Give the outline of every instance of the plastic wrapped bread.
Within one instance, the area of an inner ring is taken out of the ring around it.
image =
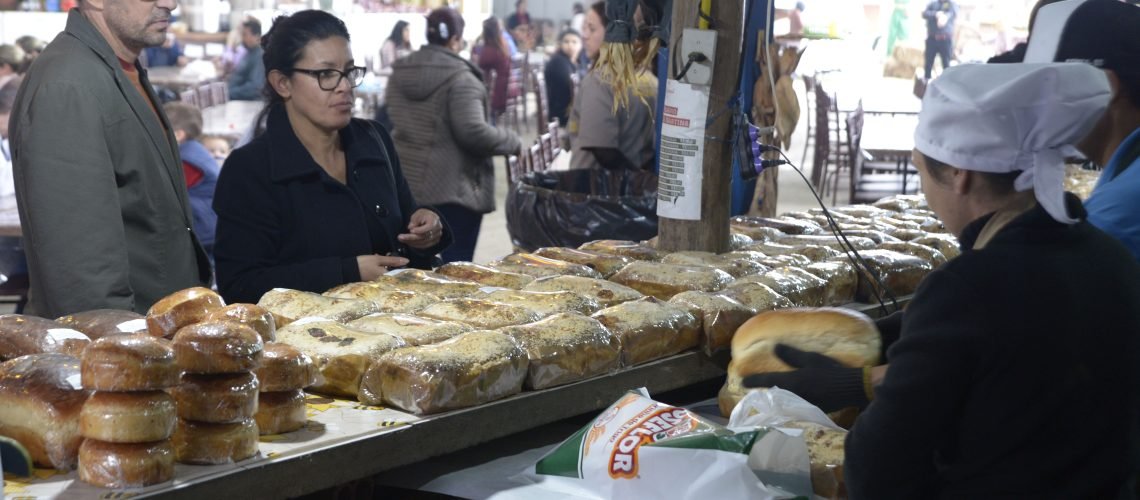
[[[539,266],[509,262],[498,260],[487,264],[487,267],[500,271],[509,273],[526,275],[537,280],[544,278],[564,275],[560,270],[553,267]]]
[[[906,195],[900,194],[886,197],[874,202],[872,206],[889,211],[902,212],[906,210],[916,208],[925,203],[924,197],[920,195]]]
[[[406,345],[402,339],[388,334],[362,332],[333,321],[314,319],[291,324],[278,331],[278,342],[289,344],[309,355],[317,369],[317,382],[310,388],[315,392],[344,397],[357,397],[362,377],[375,360],[387,352]]]
[[[877,224],[889,226],[896,229],[902,229],[921,230],[921,225],[915,221],[902,218],[896,216],[901,215],[892,213],[887,216],[877,217],[872,220]],[[886,232],[890,233],[890,231],[883,231]]]
[[[859,279],[854,266],[848,262],[835,260],[828,262],[817,262],[801,267],[806,271],[827,282],[825,305],[838,306],[854,302],[857,290]]]
[[[757,228],[764,227],[776,229],[782,233],[788,235],[818,234],[824,231],[817,223],[789,217],[779,217],[773,218],[765,217],[745,216],[741,216],[736,216],[730,219],[730,227],[739,228]]]
[[[91,341],[89,337],[78,331],[67,327],[55,321],[32,316],[17,314],[0,314],[0,361],[13,359],[27,354],[56,353],[69,355],[77,358],[82,356],[83,351]]]
[[[919,225],[919,229],[926,232],[935,233],[946,233],[944,225],[932,212],[928,215],[921,212],[907,213],[893,215],[894,217],[904,221],[910,221]]]
[[[453,321],[446,321],[403,314],[374,314],[346,323],[347,327],[359,331],[377,334],[388,334],[399,338],[410,346],[416,346],[437,343],[474,330],[469,324]]]
[[[717,294],[731,298],[759,312],[775,309],[793,307],[793,302],[768,286],[754,281],[743,281],[739,280]]]
[[[848,432],[828,427],[811,421],[788,421],[778,425],[782,428],[799,429],[803,431],[802,435],[808,451],[813,492],[824,498],[838,498],[845,496],[844,485],[843,468],[845,457],[845,440]]]
[[[632,366],[672,355],[697,346],[699,342],[700,322],[684,308],[666,303],[652,297],[647,297],[639,300],[627,302],[601,310],[592,316],[603,324],[621,341],[623,366]]]
[[[706,292],[691,291],[681,293],[670,299],[668,303],[684,308],[701,321],[701,328],[702,334],[701,347],[708,354],[730,347],[731,340],[737,328],[756,314],[755,310],[727,296],[713,294]]]
[[[537,249],[534,254],[545,257],[587,266],[597,271],[604,277],[610,276],[636,259],[593,251],[558,247],[546,247]]]
[[[321,294],[327,297],[347,299],[357,299],[369,301],[376,304],[381,313],[412,313],[441,300],[438,296],[425,292],[416,292],[390,289],[387,285],[373,282],[359,282],[340,285]]]
[[[803,244],[794,246],[781,243],[771,242],[753,243],[748,246],[746,250],[756,251],[769,256],[790,255],[802,255],[814,262],[826,260],[836,256],[841,255],[841,252],[833,248],[821,245],[807,244]]]
[[[904,242],[908,242],[925,236],[929,233],[920,229],[897,229],[887,233]]]
[[[272,313],[263,307],[252,304],[237,303],[229,305],[212,311],[202,320],[203,322],[216,321],[234,321],[248,326],[258,333],[264,342],[273,342],[276,337],[276,323]]]
[[[896,297],[914,293],[922,279],[933,270],[932,264],[920,258],[889,250],[860,250],[859,255],[882,284]],[[861,275],[856,297],[858,301],[866,303],[877,303],[876,291],[883,295],[877,283]]]
[[[69,470],[75,468],[79,446],[82,440],[79,425],[82,407],[91,392],[81,389],[80,359],[68,355],[53,353],[25,355],[0,364],[0,435],[15,439],[26,448],[34,463],[39,467]]]
[[[960,245],[957,239],[949,234],[932,233],[925,236],[911,240],[910,242],[934,248],[944,255],[948,259],[952,259],[958,256],[961,252]]]
[[[150,334],[159,337],[171,338],[180,328],[202,321],[211,311],[225,307],[224,299],[216,292],[206,287],[193,287],[173,293],[162,298],[150,307],[146,316],[146,320]]]
[[[753,282],[765,285],[800,306],[815,307],[823,306],[826,302],[827,298],[826,282],[805,271],[790,266],[777,269],[764,274],[746,277],[736,281],[734,285],[738,286],[744,283]]]
[[[281,288],[275,288],[262,296],[257,305],[269,310],[273,315],[276,327],[279,329],[297,320],[307,317],[320,317],[334,321],[346,322],[370,314],[379,312],[379,306],[373,302],[364,300],[333,298],[313,293]]]
[[[830,209],[833,213],[839,213],[862,219],[871,219],[876,217],[887,216],[891,214],[891,211],[873,205],[857,204],[855,205],[850,205],[834,207]]]
[[[768,256],[758,261],[769,268],[769,270],[788,266],[801,266],[809,264],[813,262],[811,259],[805,256],[797,254],[785,254],[781,255]]]
[[[750,258],[740,254],[727,253],[718,255],[710,252],[687,251],[668,254],[663,258],[662,263],[695,266],[704,266],[716,268],[726,272],[734,278],[765,272],[769,269],[758,261],[763,257],[755,258]]]
[[[477,294],[476,298],[525,308],[535,312],[540,317],[546,317],[560,313],[575,313],[589,315],[602,308],[598,301],[584,295],[568,291],[556,291],[544,292],[501,289],[497,290],[487,290]]]
[[[814,245],[825,246],[843,252],[845,251],[845,244],[833,234],[820,234],[818,235],[803,235],[789,236],[778,241],[778,243],[791,246],[810,245]],[[856,250],[860,250],[873,248],[876,244],[874,240],[860,236],[847,235],[846,239]]]
[[[880,244],[876,249],[883,250],[889,250],[918,257],[930,263],[935,269],[949,260],[941,252],[931,247],[911,242],[894,242]]]
[[[457,321],[471,325],[478,329],[492,329],[536,321],[540,318],[539,314],[527,308],[478,299],[466,298],[444,300],[419,311],[418,316],[446,321]]]
[[[382,401],[392,406],[417,414],[427,414],[474,406],[520,393],[528,371],[528,358],[526,352],[509,336],[499,332],[486,330],[465,333],[447,341],[436,344],[398,349],[381,357],[368,372],[361,387],[361,401],[367,404],[378,404]]]
[[[504,263],[555,270],[557,274],[578,276],[594,278],[603,278],[602,274],[589,266],[545,257],[530,253],[518,253],[505,256],[499,261]]]
[[[718,269],[701,266],[690,266],[639,261],[631,264],[612,276],[611,281],[628,286],[644,294],[666,300],[679,293],[686,291],[718,291],[733,280],[732,276]]]
[[[445,299],[465,297],[477,291],[482,286],[476,282],[459,280],[433,272],[413,269],[402,269],[393,271],[381,276],[373,282],[395,290],[400,290],[412,292],[424,292]]]
[[[561,313],[534,323],[504,328],[499,331],[512,337],[525,351],[529,359],[526,387],[537,390],[577,381],[618,370],[621,365],[621,346],[618,339],[603,325],[595,319],[575,313]]]
[[[127,311],[111,309],[97,309],[72,314],[60,317],[55,320],[66,328],[70,328],[85,334],[92,340],[96,340],[105,336],[118,335],[129,335],[148,332],[145,316],[132,311]]]
[[[469,262],[451,262],[440,267],[435,271],[439,274],[459,280],[476,282],[480,285],[513,289],[520,289],[533,281],[535,277],[524,274],[509,272]]]
[[[869,230],[853,230],[844,232],[848,239],[855,237],[867,238],[873,241],[877,245],[885,243],[900,242],[901,240],[879,230]]]
[[[648,261],[659,261],[663,258],[664,254],[649,246],[636,242],[625,240],[596,240],[582,244],[577,248],[580,250],[585,250],[627,257],[637,260]]]
[[[602,308],[609,307],[620,303],[638,299],[644,296],[641,292],[627,286],[605,280],[572,276],[554,276],[537,280],[524,288],[524,291],[548,292],[557,291],[569,291],[596,300]]]
[[[299,390],[312,385],[316,382],[317,376],[316,368],[311,357],[295,347],[288,344],[276,342],[265,343],[261,361],[254,374],[258,383],[258,390],[263,393],[270,392],[278,392]]]
[[[740,250],[744,248],[755,241],[752,238],[742,233],[730,233],[730,241],[729,248],[733,250]]]
[[[85,482],[103,488],[113,489],[138,488],[170,481],[174,476],[174,462],[175,454],[170,440],[142,443],[112,443],[87,438],[78,451],[79,463],[79,478]],[[107,493],[108,498],[123,493]]]
[[[778,240],[786,236],[786,234],[775,228],[770,227],[741,225],[735,224],[730,224],[730,231],[734,234],[740,234],[753,240],[753,242],[774,241]]]

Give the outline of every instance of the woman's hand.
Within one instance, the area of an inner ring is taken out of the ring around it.
[[[362,281],[373,281],[377,279],[385,273],[391,268],[397,268],[405,266],[409,263],[408,259],[403,257],[399,257],[376,255],[363,255],[357,257],[360,276]]]
[[[417,249],[426,249],[435,246],[440,240],[442,236],[443,226],[437,213],[427,209],[422,208],[417,210],[412,214],[408,227],[409,232],[398,236],[398,240],[409,247]]]

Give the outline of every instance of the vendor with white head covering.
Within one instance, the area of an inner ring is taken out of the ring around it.
[[[850,498],[1128,498],[1140,451],[1140,277],[1140,267],[1119,242],[1082,220],[1085,213],[1075,197],[1062,191],[1062,159],[1068,146],[1082,138],[1105,110],[1112,92],[1103,72],[1082,64],[966,65],[950,68],[928,88],[916,132],[914,157],[928,203],[960,241],[964,253],[932,272],[920,285],[902,319],[901,337],[888,351],[889,368],[873,391],[874,398],[853,426],[846,441],[845,479]],[[766,382],[811,394],[814,387],[851,387],[841,382],[871,371],[833,367],[822,355],[798,352],[810,361],[777,381],[773,374],[760,375]]]

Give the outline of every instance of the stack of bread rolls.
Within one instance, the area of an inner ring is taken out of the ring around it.
[[[260,383],[260,391],[257,411],[254,418],[261,434],[280,434],[294,431],[304,427],[306,420],[304,388],[315,383],[317,371],[310,356],[287,344],[271,342],[265,345],[260,364],[255,374]]]
[[[80,433],[84,440],[78,451],[80,480],[105,488],[141,487],[165,482],[173,477],[174,451],[170,440],[176,424],[175,400],[163,390],[178,384],[180,371],[175,361],[174,352],[167,341],[144,334],[106,336],[90,344],[83,355],[81,366],[81,381],[85,389],[94,391],[82,408],[80,415]]]

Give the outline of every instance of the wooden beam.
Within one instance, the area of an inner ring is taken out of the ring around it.
[[[730,242],[729,221],[731,199],[732,153],[730,145],[721,139],[730,137],[733,113],[722,113],[720,117],[707,128],[705,135],[701,197],[702,208],[700,221],[675,220],[663,217],[659,219],[659,247],[666,252],[695,250],[722,253],[728,251]],[[716,55],[707,115],[712,117],[724,109],[737,91],[737,79],[741,62],[742,35],[744,23],[744,0],[717,0],[712,3],[713,28],[717,31]],[[698,7],[701,0],[673,0],[673,13],[671,51],[681,50],[677,42],[684,29],[698,27]]]

